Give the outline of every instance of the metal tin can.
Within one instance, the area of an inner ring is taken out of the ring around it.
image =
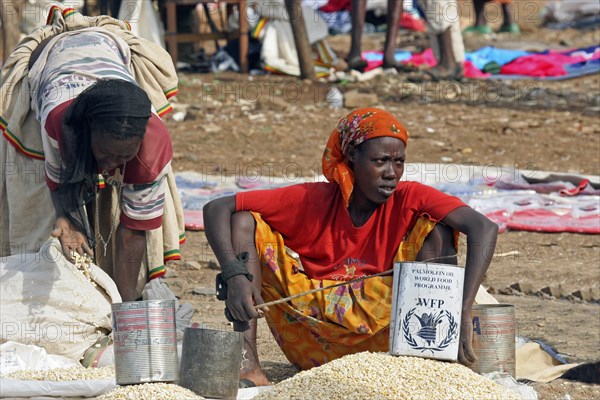
[[[243,333],[239,332],[197,328],[186,328],[184,333],[181,366],[181,378],[179,385],[189,389],[206,398],[236,399],[242,363],[243,339]]]
[[[417,262],[403,262],[394,264],[394,271],[390,335],[390,355],[403,355],[445,360],[456,361],[458,356],[464,277],[464,268],[445,264]]]
[[[129,302],[113,304],[112,309],[115,361],[116,383],[120,385],[135,384],[150,382],[173,382],[178,380],[178,369],[177,340],[175,320],[175,300],[150,300],[146,301]]]
[[[507,304],[491,304],[489,305],[474,305],[472,309],[473,333],[473,348],[478,359],[477,363],[472,367],[473,371],[480,373],[503,372],[515,377],[515,321],[514,306]]]

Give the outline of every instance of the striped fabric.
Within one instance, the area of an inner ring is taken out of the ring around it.
[[[32,68],[29,75],[32,92],[32,108],[40,118],[43,129],[46,117],[56,106],[74,98],[98,80],[107,78],[120,79],[136,83],[129,69],[131,58],[130,50],[125,41],[110,32],[87,32],[83,31],[69,32],[53,38],[40,57],[45,56],[45,63],[37,62]]]
[[[165,265],[163,265],[152,269],[148,271],[148,280],[150,280],[162,277],[166,274],[166,269]]]
[[[167,104],[161,108],[157,110],[157,114],[161,117],[166,114],[172,111],[173,109],[171,105],[169,104]]]
[[[169,251],[164,253],[164,262],[166,263],[169,261],[178,260],[182,259],[181,258],[180,250],[176,249]]]
[[[16,135],[13,134],[8,127],[8,122],[0,117],[0,130],[2,133],[4,138],[8,141],[18,150],[25,155],[32,158],[40,160],[44,160],[44,153],[30,149],[23,145]]]
[[[166,98],[169,99],[172,97],[177,95],[178,94],[178,90],[177,86],[166,91],[165,94]]]
[[[104,189],[106,187],[106,183],[104,178],[103,175],[99,174],[98,179],[98,189]]]
[[[171,164],[169,162],[160,173],[154,182],[147,184],[126,184],[122,193],[122,208],[123,214],[131,220],[140,221],[149,221],[163,216],[163,208],[165,200],[165,193],[166,177],[171,168]],[[111,183],[110,178],[107,178],[107,182]],[[124,218],[122,214],[122,222]]]
[[[268,20],[269,19],[262,17],[258,22],[254,28],[251,33],[251,37],[255,39],[262,39],[261,35],[263,34],[265,26]]]

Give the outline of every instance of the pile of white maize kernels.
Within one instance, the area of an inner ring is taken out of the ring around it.
[[[417,400],[434,399],[468,399],[481,400],[485,399],[512,400],[521,399],[518,395],[458,364],[413,357],[398,357],[383,353],[364,352],[346,356],[310,370],[304,371],[276,385],[272,389],[262,392],[253,399],[258,400],[309,399],[313,400],[356,399],[374,400],[385,399],[413,399]]]
[[[4,374],[0,377],[7,379],[45,381],[62,381],[85,380],[101,380],[115,378],[115,371],[114,367],[110,366],[111,367],[91,368],[78,367],[62,368],[58,368],[46,370],[24,370],[16,371],[8,374]]]
[[[175,384],[159,383],[144,383],[146,384],[134,385],[120,386],[101,396],[97,397],[97,400],[174,400],[203,399],[203,397],[197,395],[191,391]]]

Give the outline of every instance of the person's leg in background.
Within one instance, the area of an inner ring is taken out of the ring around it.
[[[473,0],[473,4],[475,16],[475,23],[473,26],[469,27],[464,30],[464,34],[490,34],[494,32],[489,25],[486,10],[486,4],[491,0]],[[515,23],[513,13],[512,0],[494,0],[499,3],[500,3],[503,21],[502,25],[497,32],[500,32],[518,34],[520,33],[519,25]]]
[[[351,46],[349,54],[347,58],[348,69],[354,69],[359,71],[363,71],[367,65],[366,61],[362,60],[361,55],[361,41],[364,28],[366,13],[366,1],[362,0],[352,0],[351,7],[352,7],[351,14],[352,27],[351,36]]]
[[[487,0],[473,0],[473,5],[475,18],[475,22],[473,26],[466,28],[464,32],[466,34],[489,34],[494,33],[488,24],[485,7]]]
[[[396,46],[397,34],[399,29],[398,25],[402,11],[403,4],[403,0],[388,0],[387,7],[387,28],[384,52],[384,57],[383,68],[393,68],[398,67],[394,57]]]
[[[347,58],[348,68],[363,71],[367,65],[366,61],[361,59],[361,42],[364,29],[366,14],[366,0],[352,0],[351,4],[352,8],[351,16],[352,20],[351,43],[351,48]],[[398,23],[400,19],[403,4],[403,0],[388,0],[387,5],[387,28],[384,52],[384,57],[383,68],[394,68],[399,67],[394,58],[398,29]]]
[[[501,5],[503,17],[503,21],[502,25],[497,32],[502,32],[514,34],[520,34],[520,29],[518,25],[515,21],[513,11],[514,13],[513,7],[512,0],[501,0]]]
[[[424,71],[432,80],[460,80],[463,76],[463,64],[465,59],[463,39],[460,28],[460,17],[457,2],[456,0],[420,0],[426,15],[428,32],[430,37],[431,46],[438,62],[436,66]]]

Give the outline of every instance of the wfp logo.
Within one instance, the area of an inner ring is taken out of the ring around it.
[[[404,338],[411,348],[423,352],[430,351],[432,355],[447,348],[458,337],[458,325],[453,316],[448,310],[442,310],[438,312],[423,313],[419,316],[416,312],[416,307],[408,311],[403,320],[402,325],[402,330]],[[446,336],[438,341],[438,326],[447,326],[448,328]],[[415,326],[419,327],[416,332],[412,333],[410,328]]]

